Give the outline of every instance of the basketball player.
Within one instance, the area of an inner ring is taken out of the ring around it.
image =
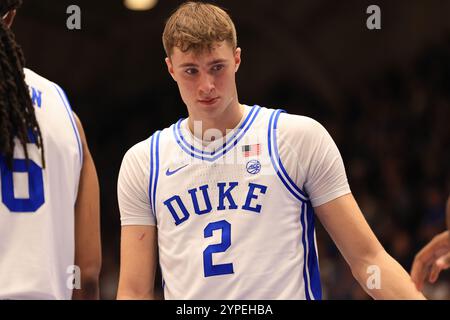
[[[95,168],[80,121],[72,112],[65,94],[60,87],[24,67],[23,55],[10,28],[18,8],[21,4],[21,0],[0,0],[0,182],[1,191],[0,202],[0,299],[95,299],[99,297],[98,280],[101,262],[99,216],[99,186]],[[81,289],[72,291],[72,286],[79,289],[81,284]]]
[[[425,279],[434,284],[438,278],[441,271],[450,268],[450,196],[447,201],[446,210],[446,214],[447,230],[435,236],[416,256],[413,263],[411,274],[411,276],[416,285],[419,290],[422,290]]]
[[[239,104],[235,78],[241,62],[241,49],[237,47],[235,27],[229,16],[222,9],[210,4],[188,2],[182,5],[167,21],[163,36],[168,71],[176,82],[189,114],[188,119],[181,120],[131,148],[124,157],[118,180],[118,195],[122,224],[121,247],[121,264],[118,299],[147,299],[155,297],[153,288],[157,263],[161,266],[165,299],[321,299],[321,289],[314,223],[315,214],[334,240],[361,286],[374,298],[401,299],[420,299],[424,296],[416,289],[407,272],[386,253],[366,222],[351,193],[338,149],[325,129],[312,119],[258,106]],[[381,282],[378,286],[366,285],[375,266]]]

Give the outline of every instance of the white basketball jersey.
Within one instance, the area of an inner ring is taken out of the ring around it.
[[[250,108],[236,131],[224,139],[214,151],[205,151],[198,145],[192,145],[181,127],[181,121],[171,127],[153,135],[149,142],[150,162],[149,194],[152,211],[156,218],[157,225],[160,263],[164,282],[165,298],[170,299],[321,299],[321,289],[314,226],[314,214],[307,195],[291,181],[279,159],[276,133],[276,127],[280,111],[255,106]]]
[[[0,186],[1,190],[0,205],[0,299],[71,299],[72,293],[69,281],[74,263],[74,205],[76,200],[83,154],[81,142],[69,103],[60,87],[25,68],[26,82],[29,87],[37,118],[42,134],[45,151],[45,168],[43,168],[40,151],[35,144],[28,144],[29,164],[25,161],[23,149],[17,138],[14,155],[13,171],[9,170],[3,157],[0,160],[1,173]]]

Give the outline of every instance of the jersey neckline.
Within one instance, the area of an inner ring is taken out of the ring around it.
[[[223,144],[222,146],[212,151],[206,151],[207,147],[203,146],[201,142],[195,143],[195,146],[191,144],[188,140],[194,140],[194,136],[191,132],[190,139],[187,139],[181,127],[181,123],[186,118],[181,118],[176,124],[172,125],[172,129],[174,137],[177,143],[184,152],[195,158],[208,161],[213,161],[224,155],[236,145],[240,141],[251,126],[261,109],[261,107],[257,105],[250,107],[245,105],[243,106],[250,109],[244,119],[237,128],[234,129],[225,136],[231,135]],[[202,151],[198,148],[204,149]]]

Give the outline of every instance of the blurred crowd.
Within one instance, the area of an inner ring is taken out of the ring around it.
[[[445,44],[429,48],[408,68],[393,68],[362,84],[361,89],[350,96],[342,114],[335,121],[331,120],[332,134],[335,138],[343,156],[351,188],[366,218],[386,250],[409,272],[415,255],[432,237],[445,229],[445,204],[450,192],[450,39]],[[321,273],[325,299],[365,299],[369,298],[352,277],[350,270],[332,242],[323,230],[318,231]],[[426,296],[433,299],[450,299],[450,271],[442,274],[438,282],[425,288]]]

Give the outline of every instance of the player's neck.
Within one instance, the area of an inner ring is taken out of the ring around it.
[[[213,117],[196,117],[190,114],[188,121],[188,125],[189,129],[193,135],[202,140],[207,130],[219,130],[224,138],[227,132],[236,128],[241,121],[244,114],[244,107],[238,101],[236,103],[228,107],[226,111],[217,116]]]

